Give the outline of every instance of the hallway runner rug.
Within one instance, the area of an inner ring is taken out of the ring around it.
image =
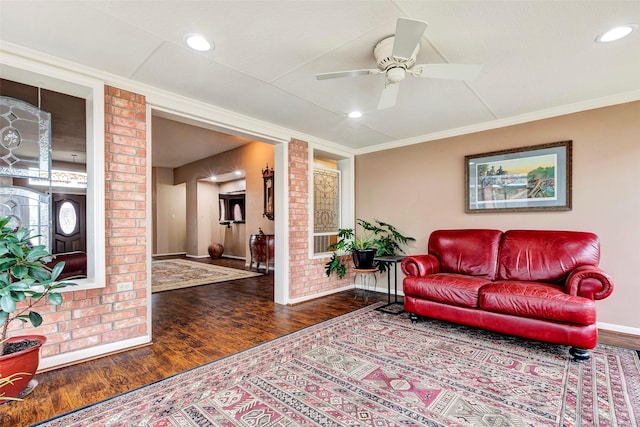
[[[173,259],[169,260],[164,260],[152,261],[152,293],[170,290],[222,282],[257,276],[261,276],[262,274],[254,272],[193,261],[181,259]]]
[[[565,347],[524,340],[433,320],[422,320],[413,325],[404,313],[397,316],[375,311],[372,305],[241,352],[40,424],[49,427],[110,426],[483,426],[613,426],[636,427],[640,416],[640,362],[635,351],[600,344],[592,353],[592,358],[584,363],[571,362]]]

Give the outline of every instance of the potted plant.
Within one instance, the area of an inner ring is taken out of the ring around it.
[[[347,271],[347,266],[345,262],[345,257],[340,255],[351,252],[355,267],[361,269],[369,269],[374,268],[374,257],[394,255],[402,251],[400,246],[416,240],[415,238],[402,235],[393,225],[377,220],[371,222],[361,219],[355,220],[362,230],[357,237],[352,228],[339,229],[337,235],[338,239],[336,243],[330,245],[328,249],[334,251],[331,259],[325,266],[326,275],[330,276],[333,272],[343,279]],[[386,264],[381,264],[377,267],[382,270],[386,269]]]
[[[26,387],[36,371],[39,363],[39,349],[47,339],[43,336],[35,335],[7,337],[9,325],[16,320],[26,323],[30,323],[35,327],[39,326],[43,320],[41,315],[33,311],[33,307],[46,301],[58,306],[64,300],[59,290],[75,283],[57,280],[64,268],[64,262],[57,263],[51,270],[45,264],[51,260],[52,256],[43,245],[33,245],[32,241],[36,236],[32,235],[32,231],[26,228],[14,228],[10,226],[12,217],[5,217],[0,220],[0,378],[2,378],[2,387],[0,400],[10,400],[19,396]]]

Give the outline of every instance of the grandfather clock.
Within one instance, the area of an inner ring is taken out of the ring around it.
[[[263,216],[271,220],[274,220],[274,172],[273,168],[269,168],[268,163],[265,169],[262,170],[263,179],[264,187],[264,211]]]

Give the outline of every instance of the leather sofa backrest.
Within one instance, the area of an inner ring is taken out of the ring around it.
[[[428,246],[428,253],[439,258],[441,265],[441,271],[445,273],[455,273],[487,278],[491,280],[495,280],[499,245],[502,234],[500,230],[477,229],[460,229],[458,230],[435,230],[430,236]]]
[[[570,271],[581,265],[598,265],[600,252],[598,237],[594,233],[570,231],[519,230],[511,230],[505,232],[500,246],[498,264],[498,280],[541,281],[556,283],[560,283],[565,280]]]

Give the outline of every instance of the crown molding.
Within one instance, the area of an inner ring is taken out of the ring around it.
[[[5,41],[0,41],[0,62],[17,67],[28,62],[41,64],[50,68],[73,72],[91,79],[102,81],[107,85],[144,95],[151,108],[186,118],[196,119],[214,127],[219,131],[229,133],[247,138],[275,144],[289,141],[294,138],[324,147],[329,150],[345,151],[345,147],[336,143],[291,129],[257,119],[149,85],[131,80],[127,78],[109,73]],[[347,150],[353,155],[356,150]],[[26,70],[30,68],[21,67]]]
[[[579,102],[534,112],[480,123],[476,124],[414,137],[402,140],[398,140],[356,150],[356,155],[359,155],[417,144],[432,141],[490,130],[520,124],[556,117],[589,110],[599,108],[631,102],[640,100],[640,90],[626,92]]]
[[[0,41],[0,63],[18,67],[29,62],[40,63],[43,67],[54,68],[82,75],[90,79],[100,80],[108,85],[144,95],[151,108],[181,117],[194,119],[207,124],[222,132],[270,143],[277,144],[297,139],[313,144],[317,147],[329,151],[336,151],[348,155],[359,155],[489,130],[560,116],[583,111],[640,100],[640,90],[616,94],[534,112],[418,136],[362,148],[354,149],[304,133],[247,116],[152,86],[135,81],[5,41]]]

